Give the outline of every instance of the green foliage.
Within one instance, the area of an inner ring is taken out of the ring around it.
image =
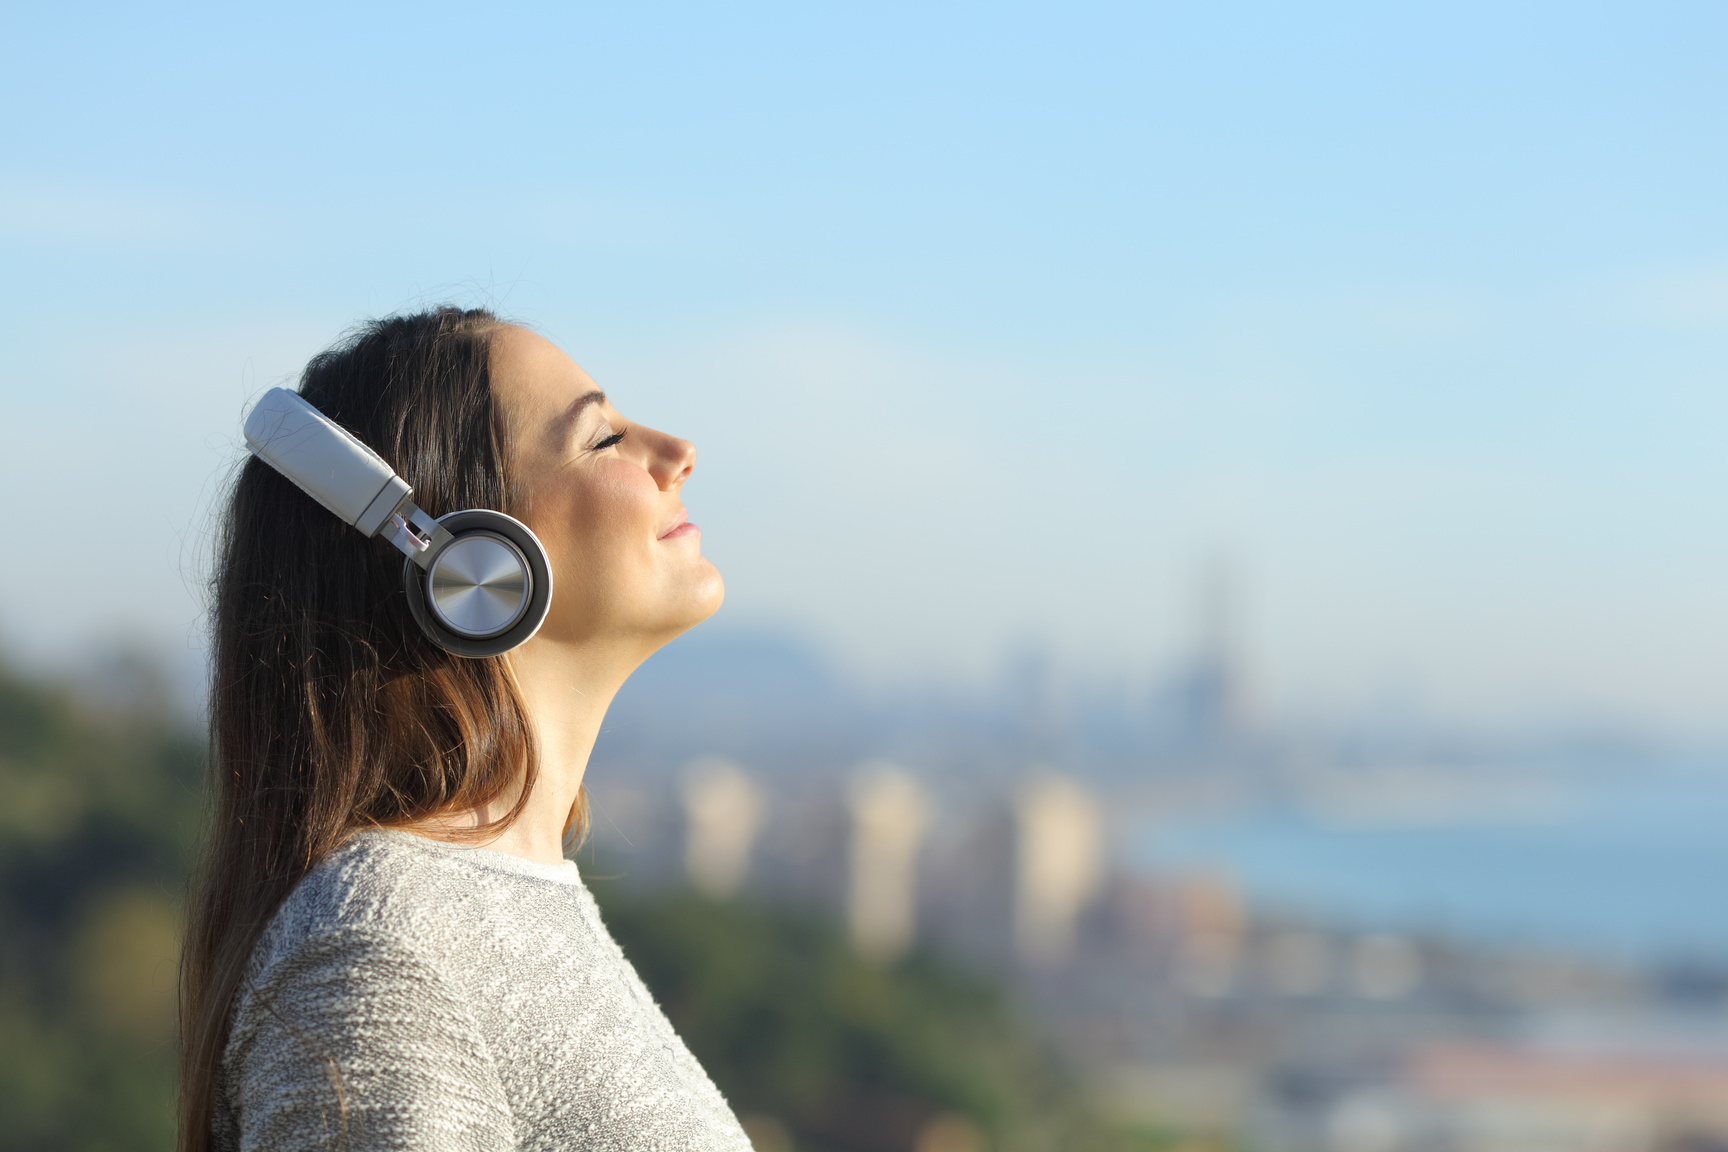
[[[1157,1147],[1158,1143],[1108,1128],[1089,1113],[1049,1056],[1035,1044],[994,987],[929,955],[916,955],[887,968],[862,959],[826,922],[784,910],[711,901],[689,894],[636,899],[616,885],[597,880],[593,886],[610,927],[674,1024],[740,1114],[801,1150],[817,1152],[885,1152],[916,1147],[1101,1150]]]
[[[173,1134],[175,968],[184,879],[197,827],[203,744],[149,695],[122,708],[82,705],[69,692],[27,683],[0,671],[0,884],[0,1117],[0,1149],[74,1150],[170,1148]]]

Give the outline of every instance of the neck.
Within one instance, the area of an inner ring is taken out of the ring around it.
[[[484,846],[541,863],[557,863],[563,860],[565,826],[582,786],[587,764],[606,712],[621,685],[645,657],[635,652],[610,651],[601,645],[562,643],[538,637],[511,653],[508,659],[532,730],[537,756],[537,773],[531,793],[518,818]],[[505,816],[520,795],[512,790],[488,805],[452,821],[452,825],[469,827]],[[435,827],[424,830],[436,836]]]

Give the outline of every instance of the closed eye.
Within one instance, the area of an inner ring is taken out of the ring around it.
[[[592,446],[591,451],[600,451],[615,446],[626,438],[627,429],[621,430],[598,441]]]

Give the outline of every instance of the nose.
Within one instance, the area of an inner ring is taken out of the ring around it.
[[[662,433],[654,433],[655,442],[648,469],[662,491],[674,491],[681,487],[692,471],[696,458],[696,448],[691,442]]]

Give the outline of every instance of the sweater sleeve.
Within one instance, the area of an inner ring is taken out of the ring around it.
[[[387,933],[346,929],[301,940],[290,952],[269,957],[239,998],[225,1062],[226,1090],[240,1150],[281,1152],[414,1150],[418,1152],[486,1152],[515,1148],[515,1132],[500,1077],[470,1009],[431,960]]]

